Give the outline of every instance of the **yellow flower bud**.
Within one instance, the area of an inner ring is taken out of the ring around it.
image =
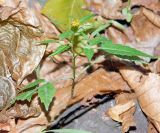
[[[72,27],[77,27],[81,24],[80,23],[78,19],[74,20],[73,20],[71,24]]]

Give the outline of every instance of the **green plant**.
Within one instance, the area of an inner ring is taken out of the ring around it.
[[[51,103],[56,91],[56,90],[52,83],[48,82],[47,82],[43,79],[38,79],[33,82],[29,83],[29,84],[22,88],[18,91],[17,90],[17,94],[16,98],[15,98],[2,110],[6,110],[7,109],[17,101],[23,101],[28,100],[26,101],[30,102],[33,96],[33,95],[38,94],[38,98],[39,97],[41,102],[43,103],[46,110],[50,109],[49,108],[50,103]]]
[[[77,56],[86,56],[88,59],[89,63],[91,63],[93,57],[96,50],[100,50],[104,51],[108,54],[111,54],[121,58],[130,60],[135,61],[143,61],[142,57],[156,58],[152,56],[130,47],[120,44],[115,44],[110,40],[104,36],[99,34],[101,31],[112,25],[113,25],[119,28],[123,28],[123,26],[117,22],[113,20],[108,21],[106,24],[101,24],[98,28],[95,23],[91,23],[87,22],[93,15],[89,15],[79,20],[75,19],[77,20],[72,21],[70,30],[66,31],[59,35],[59,39],[57,42],[59,45],[55,51],[50,55],[50,57],[64,52],[68,52],[71,53],[72,57],[72,68],[73,70],[72,81],[73,79],[72,86],[71,96],[73,99],[74,95],[74,89],[76,82],[76,60]]]

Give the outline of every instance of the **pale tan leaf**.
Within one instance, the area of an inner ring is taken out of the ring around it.
[[[148,133],[158,133],[158,132],[155,127],[150,121],[148,124]]]
[[[130,127],[136,126],[133,115],[135,112],[135,103],[134,98],[135,100],[135,95],[131,93],[120,93],[122,94],[117,94],[116,99],[115,97],[116,103],[116,105],[108,110],[107,113],[113,120],[117,121],[122,123],[122,132],[126,132],[128,131]]]
[[[157,14],[156,14],[153,12],[145,8],[143,8],[143,12],[146,17],[154,24],[159,27],[160,27],[160,16]]]
[[[160,92],[159,94],[160,88],[160,77],[158,74],[150,73],[147,75],[145,75],[141,72],[132,68],[120,69],[120,71],[122,75],[124,78],[134,90],[138,99],[140,105],[144,113],[151,119],[152,119],[155,126],[160,122],[160,101]],[[159,130],[160,132],[160,128],[156,128]]]
[[[114,120],[119,122],[123,122],[122,119],[121,117],[120,119],[120,115],[128,110],[134,106],[135,106],[135,105],[134,101],[130,101],[124,104],[119,104],[113,107],[108,110],[108,115]]]

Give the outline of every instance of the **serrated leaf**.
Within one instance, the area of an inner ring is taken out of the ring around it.
[[[29,91],[23,92],[16,97],[16,100],[21,100],[22,101],[26,100],[30,102],[32,97],[37,91],[37,89],[34,89]]]
[[[94,36],[98,35],[100,32],[104,30],[112,24],[110,23],[106,23],[108,24],[104,24],[100,26],[94,31],[93,31],[91,35]]]
[[[55,55],[63,53],[65,51],[69,50],[70,46],[68,45],[62,45],[58,47],[50,56],[55,56]]]
[[[101,49],[111,54],[116,55],[120,55],[124,56],[122,55],[131,56],[139,56],[143,57],[156,58],[146,53],[144,53],[140,51],[135,49],[128,46],[126,46],[119,44],[112,44],[110,40],[109,42],[104,43],[101,45]]]
[[[98,36],[88,41],[89,45],[93,45],[91,46],[95,45],[100,44],[108,40],[106,37],[102,36]]]
[[[42,12],[44,14],[51,19],[54,24],[62,31],[65,31],[70,29],[71,27],[71,22],[75,19],[79,19],[79,20],[84,17],[91,14],[92,13],[82,8],[85,4],[84,0],[48,0],[43,9]]]
[[[50,131],[58,133],[92,133],[90,132],[81,130],[73,129],[57,129],[53,130],[48,130]]]
[[[95,16],[96,15],[92,14],[90,15],[84,16],[84,17],[80,19],[80,22],[81,24],[87,21]]]
[[[80,26],[76,34],[76,35],[80,33],[85,32],[94,28],[94,25],[91,23],[85,23],[87,24],[80,25]]]
[[[70,37],[75,33],[71,30],[64,32],[63,33],[59,35],[60,40],[69,39],[70,39]]]
[[[89,61],[91,61],[92,58],[94,54],[94,50],[90,48],[84,48],[83,50],[85,54]]]
[[[122,13],[126,18],[127,23],[128,22],[132,22],[131,21],[133,17],[132,13],[131,12],[128,8],[127,6],[126,8],[124,8],[122,9]]]
[[[22,90],[28,89],[36,86],[40,84],[41,83],[45,82],[45,80],[43,79],[39,79],[35,80],[35,81],[30,83],[21,89]]]
[[[47,83],[39,87],[38,88],[38,95],[41,101],[44,105],[46,110],[48,110],[50,103],[51,103],[56,91],[56,90],[52,84],[51,83]]]

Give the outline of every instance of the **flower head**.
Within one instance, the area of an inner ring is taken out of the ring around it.
[[[79,20],[77,19],[76,19],[72,21],[71,26],[74,27],[78,27],[80,24]]]

